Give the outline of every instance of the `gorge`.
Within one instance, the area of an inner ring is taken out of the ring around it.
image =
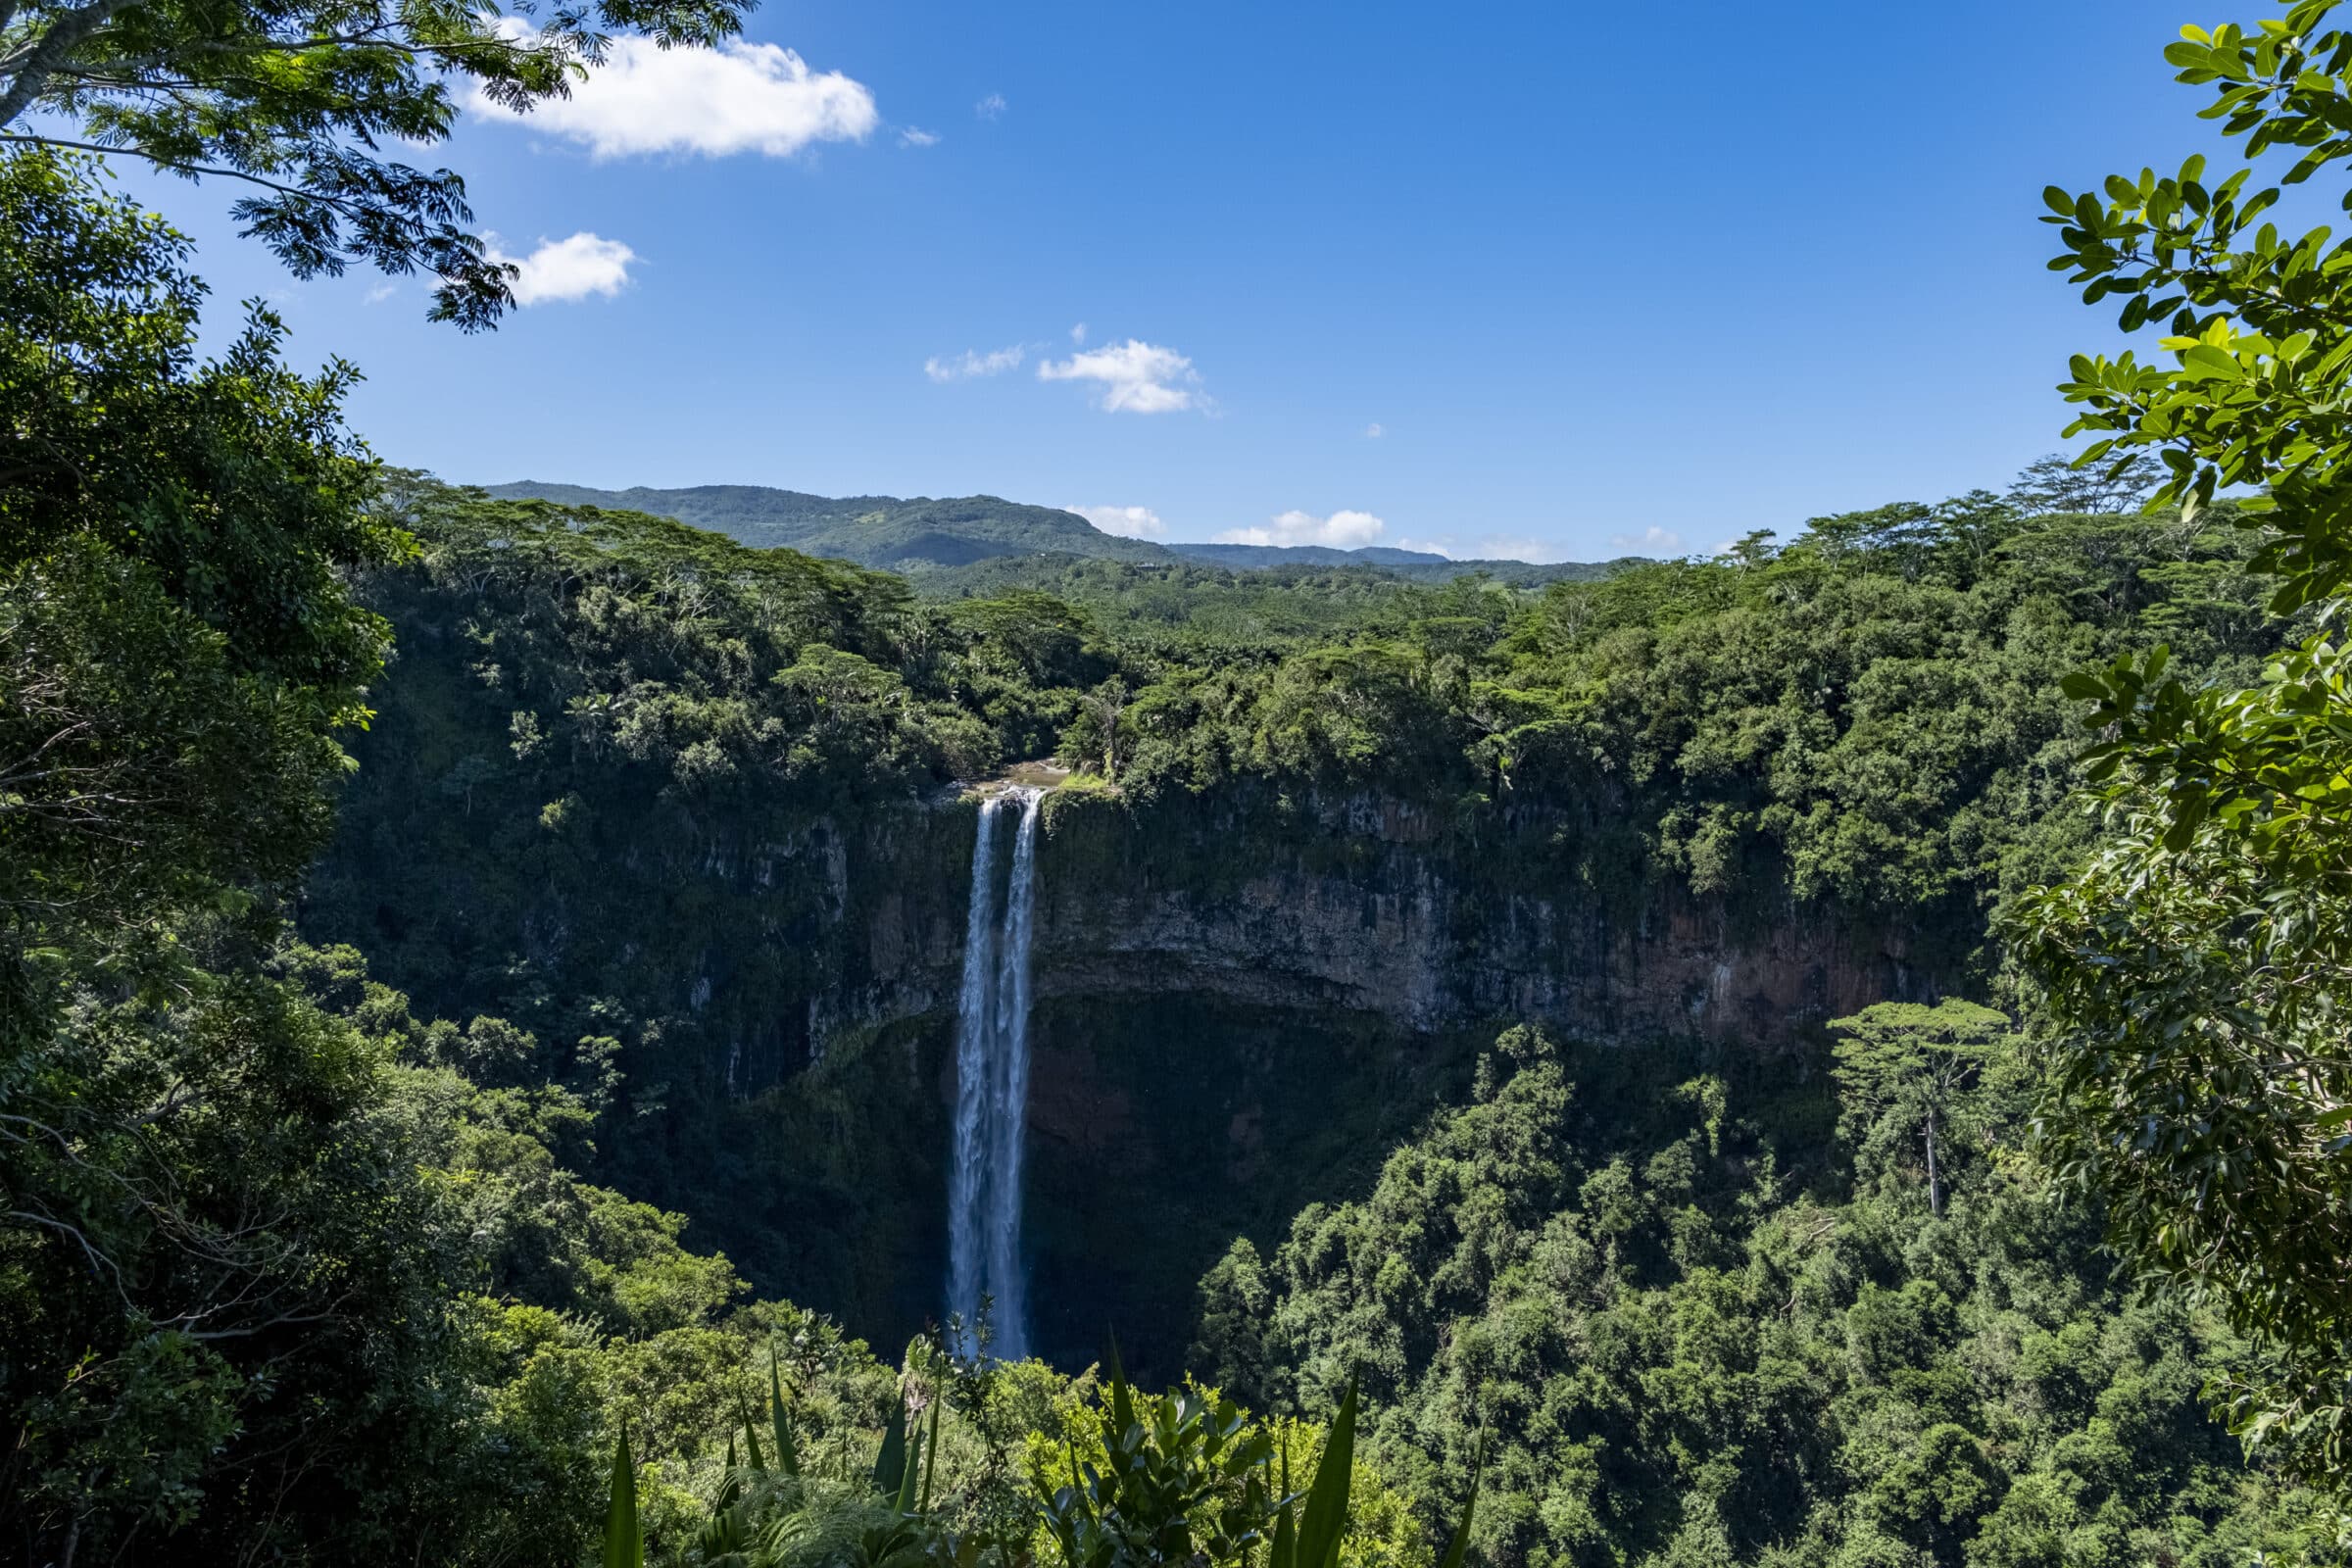
[[[968,1218],[956,1273],[952,1193],[987,1189],[957,1063],[978,945],[970,932],[983,809],[959,783],[1045,749],[1038,714],[1060,712],[1074,751],[1085,733],[1076,697],[1108,678],[1131,683],[1117,785],[1086,773],[1026,808],[1039,868],[1028,922],[1027,1344],[1055,1358],[1085,1358],[1115,1320],[1143,1372],[1172,1369],[1192,1330],[1195,1284],[1238,1235],[1271,1248],[1304,1206],[1362,1189],[1388,1148],[1457,1098],[1498,1027],[1533,1022],[1626,1072],[1707,1070],[1814,1083],[1825,1022],[1882,999],[1927,999],[1983,985],[1986,902],[2063,852],[2076,819],[2056,811],[2070,735],[2054,673],[2127,629],[2099,603],[2069,611],[2053,592],[2109,543],[2031,530],[1983,583],[1910,582],[1874,556],[1643,567],[1529,596],[1476,584],[1414,592],[1417,619],[1333,646],[1276,644],[1212,680],[1043,596],[910,606],[894,580],[611,514],[457,501],[423,566],[377,576],[369,590],[401,637],[330,852],[306,884],[303,926],[315,941],[352,944],[425,1008],[505,1016],[566,1054],[608,1039],[624,1068],[596,1169],[625,1190],[681,1211],[752,1280],[895,1342],[975,1298],[990,1227]],[[2171,633],[2205,658],[2244,657],[2259,623],[2227,617]],[[2130,593],[2164,610],[2172,579],[2143,573]],[[1547,679],[1590,693],[1561,709],[1528,689]],[[997,875],[1019,853],[992,833]]]

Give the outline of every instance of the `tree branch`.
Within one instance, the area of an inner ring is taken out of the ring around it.
[[[131,0],[93,0],[88,4],[64,16],[26,48],[0,66],[13,77],[5,93],[0,93],[0,126],[10,122],[35,100],[56,67],[78,45]]]
[[[154,166],[196,175],[216,175],[239,180],[326,206],[356,220],[364,211],[344,198],[276,181],[231,168],[169,159],[136,146],[111,146],[32,133],[0,132],[0,143],[41,145],[99,154],[103,156],[123,155],[138,157]]]

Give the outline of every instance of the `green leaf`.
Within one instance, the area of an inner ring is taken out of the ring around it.
[[[1112,1396],[1112,1410],[1115,1428],[1114,1441],[1123,1442],[1127,1431],[1136,1423],[1132,1395],[1123,1370],[1114,1334],[1110,1336],[1107,1354]]]
[[[1352,1474],[1352,1455],[1358,1396],[1355,1379],[1351,1378],[1331,1428],[1314,1482],[1309,1489],[1298,1529],[1297,1568],[1328,1568],[1336,1562],[1347,1520]]]
[[[778,1454],[778,1466],[785,1475],[797,1478],[801,1472],[798,1452],[788,1413],[782,1397],[776,1355],[771,1346],[770,1419]]]
[[[924,1450],[922,1435],[919,1429],[915,1433],[911,1459],[902,1464],[902,1472],[896,1494],[895,1506],[901,1515],[911,1513],[915,1501],[918,1474]]]
[[[1278,1513],[1268,1568],[1298,1568],[1298,1536],[1294,1514],[1294,1506],[1288,1499],[1292,1496],[1287,1434],[1283,1441],[1280,1455],[1280,1495],[1284,1500]]]
[[[894,1402],[872,1472],[872,1485],[875,1494],[894,1497],[899,1492],[907,1467],[905,1400],[894,1394]]]
[[[611,1482],[611,1494],[604,1534],[602,1560],[603,1568],[644,1568],[644,1544],[638,1518],[634,1483],[634,1469],[630,1454],[624,1422],[615,1444]]]
[[[1470,1488],[1461,1518],[1440,1568],[1462,1568],[1471,1533],[1483,1473],[1488,1438],[1486,1431],[1482,1428],[1476,1448]]]
[[[745,1432],[751,1468],[763,1473],[767,1469],[750,1410],[738,1395],[738,1413]]]
[[[919,1511],[927,1515],[930,1511],[938,1449],[941,1409],[944,1399],[935,1394],[932,1404],[928,1437],[924,1446],[924,1473]]]

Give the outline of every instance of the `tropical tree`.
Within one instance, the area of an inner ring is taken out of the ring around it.
[[[738,31],[745,0],[610,0],[553,7],[525,22],[494,7],[381,0],[8,0],[0,5],[0,142],[121,153],[186,177],[223,176],[251,189],[234,214],[299,276],[337,275],[355,259],[398,275],[423,270],[438,278],[431,316],[471,330],[492,324],[512,300],[513,268],[492,258],[472,232],[464,180],[449,169],[422,170],[379,156],[385,140],[424,147],[448,137],[469,86],[494,103],[519,111],[561,95],[621,36],[647,36],[665,48],[710,45]]]
[[[1090,738],[1098,744],[1104,779],[1116,782],[1121,756],[1120,720],[1132,695],[1125,681],[1115,674],[1081,696],[1078,702],[1082,718],[1092,724],[1095,734]]]
[[[2021,471],[2004,498],[2025,515],[2059,514],[2116,514],[2135,511],[2163,475],[2163,466],[2147,454],[2135,454],[2118,466],[2082,467],[2063,454],[2050,454],[2034,461]]]
[[[397,558],[400,541],[360,508],[370,466],[335,417],[344,374],[306,379],[276,363],[274,321],[258,313],[222,361],[195,357],[197,283],[180,269],[185,242],[103,190],[84,162],[22,152],[0,159],[0,1313],[12,1326],[0,1396],[18,1435],[0,1481],[0,1529],[65,1553],[188,1523],[224,1474],[268,1486],[233,1439],[271,1424],[246,1401],[250,1350],[297,1402],[372,1353],[388,1376],[414,1347],[373,1332],[415,1298],[414,1238],[368,1247],[352,1223],[365,1210],[399,1224],[415,1192],[366,1192],[376,1140],[346,1121],[364,1112],[377,1066],[368,1046],[257,975],[208,973],[197,955],[268,941],[256,905],[317,853],[326,826],[325,791],[342,769],[334,731],[363,717],[362,688],[381,664],[385,628],[342,591],[346,570]],[[336,1334],[299,1346],[306,1325],[331,1323]]]
[[[1945,1184],[1939,1162],[1939,1138],[1948,1133],[1959,1098],[1976,1080],[2010,1027],[2006,1015],[1960,999],[1949,999],[1933,1006],[1908,1003],[1879,1003],[1853,1016],[1833,1020],[1831,1027],[1841,1037],[1835,1047],[1836,1073],[1845,1097],[1841,1130],[1855,1144],[1874,1144],[1886,1129],[1905,1140],[1915,1130],[1923,1142],[1932,1214],[1941,1218]]]
[[[0,158],[0,973],[30,952],[137,934],[177,910],[224,907],[225,889],[267,887],[300,873],[328,828],[326,788],[343,770],[335,734],[365,721],[364,689],[381,666],[389,627],[345,591],[350,572],[402,559],[407,537],[364,506],[374,466],[338,418],[349,368],[304,378],[277,361],[278,322],[257,310],[221,360],[200,362],[195,348],[202,285],[185,271],[186,240],[108,192],[87,163],[41,152]],[[13,1024],[46,1015],[32,1007],[7,1013]]]
[[[2063,391],[2083,410],[2069,431],[2095,436],[2084,460],[2120,476],[2144,452],[2160,457],[2169,474],[2153,501],[2194,517],[2227,490],[2247,488],[2240,520],[2265,532],[2252,567],[2275,578],[2274,612],[2303,618],[2305,636],[2244,689],[2196,687],[2179,677],[2162,647],[2068,681],[2101,738],[2088,771],[2111,832],[2106,845],[2074,879],[2023,901],[2015,928],[2020,958],[2048,1007],[2046,1151],[2060,1171],[2102,1195],[2115,1236],[2157,1276],[2218,1303],[2266,1352],[2263,1365],[2224,1387],[2233,1425],[2250,1441],[2283,1440],[2314,1472],[2344,1486],[2352,1452],[2352,1053],[2342,1021],[2352,989],[2352,725],[2342,612],[2352,565],[2352,247],[2322,226],[2294,234],[2263,219],[2285,193],[2352,156],[2352,33],[2331,24],[2338,0],[2306,0],[2281,18],[2184,32],[2165,53],[2183,82],[2213,91],[2203,115],[2241,141],[2247,161],[2292,159],[2278,184],[2250,189],[2251,166],[2214,179],[2200,156],[2172,172],[2111,175],[2096,192],[2046,192],[2066,270],[2090,303],[2119,298],[2124,331],[2157,334],[2157,355],[2077,356]]]

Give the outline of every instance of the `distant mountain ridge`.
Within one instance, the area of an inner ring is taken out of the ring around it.
[[[788,547],[808,554],[896,570],[961,566],[998,556],[1056,553],[1134,562],[1172,562],[1175,558],[1159,545],[1103,533],[1073,513],[984,496],[944,499],[872,496],[830,498],[760,486],[718,485],[671,489],[637,487],[618,491],[528,480],[485,487],[490,495],[655,514],[726,535],[755,548]]]
[[[926,578],[1005,557],[1059,556],[1169,566],[1195,565],[1245,571],[1306,567],[1353,567],[1426,583],[1481,571],[1518,585],[1605,575],[1615,564],[1537,564],[1505,561],[1457,561],[1433,553],[1376,545],[1348,550],[1325,547],[1183,542],[1169,545],[1105,533],[1075,513],[985,496],[938,499],[874,496],[832,498],[761,486],[733,485],[608,490],[550,481],[524,480],[482,487],[489,495],[662,514],[760,549],[781,547]]]

